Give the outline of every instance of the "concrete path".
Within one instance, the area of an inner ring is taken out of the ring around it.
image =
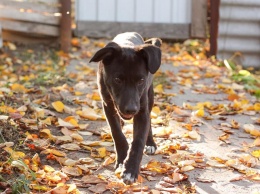
[[[239,85],[230,79],[229,72],[225,67],[218,67],[215,62],[210,62],[210,60],[188,60],[183,57],[178,60],[173,58],[174,54],[168,51],[169,46],[163,46],[163,59],[160,73],[155,74],[155,106],[160,107],[160,112],[153,120],[153,128],[155,135],[155,139],[159,148],[158,154],[151,156],[144,155],[142,163],[143,165],[141,172],[144,178],[141,185],[150,187],[144,193],[152,192],[153,193],[171,193],[171,188],[177,187],[183,182],[196,190],[196,193],[223,194],[260,194],[260,167],[259,156],[253,156],[252,152],[260,149],[253,143],[257,141],[257,136],[245,132],[245,128],[253,126],[254,130],[260,130],[259,123],[260,116],[259,111],[256,107],[259,102],[256,98],[248,94],[245,90],[243,85]],[[168,163],[176,168],[181,168],[181,164],[177,165],[172,163],[170,158],[178,155],[183,158],[178,161],[192,160],[192,169],[182,171],[178,171],[188,176],[187,180],[165,186],[163,177],[168,176],[167,173],[163,174],[157,173],[148,181],[149,177],[146,171],[152,171],[145,166],[152,160],[164,163]],[[97,70],[97,63],[88,64],[89,58],[81,58],[75,57],[66,71],[79,73],[76,66],[88,66]],[[107,125],[105,121],[94,121],[90,123],[89,129],[98,130],[107,130]],[[85,79],[89,82],[89,87],[84,88],[89,92],[93,92],[89,88],[96,89],[95,80],[95,76],[91,75]],[[166,145],[173,145],[179,144],[187,149],[176,149],[170,153],[169,149],[163,154]],[[114,175],[113,164],[96,172],[104,175],[110,173]],[[90,48],[92,53],[99,48],[95,47],[87,47],[80,48],[78,54],[86,53]],[[131,129],[131,125],[126,125],[125,130]],[[169,129],[170,132],[162,132],[162,129]],[[202,111],[204,115],[199,114],[198,110]],[[131,131],[129,137],[131,140]],[[161,122],[157,121],[161,118]],[[82,192],[86,192],[83,188]],[[258,119],[258,126],[256,122]],[[113,147],[110,148],[112,152]]]

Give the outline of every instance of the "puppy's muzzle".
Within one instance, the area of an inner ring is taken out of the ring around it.
[[[127,120],[132,118],[134,115],[138,113],[139,109],[140,108],[136,105],[132,104],[127,104],[129,105],[126,105],[119,110],[120,115],[122,118]]]

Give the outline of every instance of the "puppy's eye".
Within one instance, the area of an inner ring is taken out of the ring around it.
[[[144,79],[143,78],[138,81],[138,85],[142,85],[144,83]]]
[[[122,79],[121,79],[117,77],[114,79],[115,83],[120,84],[122,83]]]

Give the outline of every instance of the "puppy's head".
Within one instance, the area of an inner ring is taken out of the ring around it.
[[[140,106],[144,105],[143,103],[147,102],[144,92],[147,92],[151,84],[151,78],[150,74],[153,74],[159,69],[161,61],[161,51],[159,47],[152,45],[146,44],[137,46],[133,48],[131,47],[120,47],[116,42],[110,42],[103,48],[96,52],[89,62],[100,62],[100,67],[103,68],[102,75],[104,80],[105,86],[108,90],[114,102],[116,108],[118,112],[123,119],[131,119],[140,110]]]

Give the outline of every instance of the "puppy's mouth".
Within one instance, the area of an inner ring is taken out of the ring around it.
[[[130,115],[120,114],[121,117],[125,120],[129,120],[133,118],[134,116],[135,115]]]
[[[121,118],[122,116],[122,119],[127,120],[133,119],[132,118],[136,115],[132,114],[124,114],[118,111]]]
[[[119,108],[117,108],[118,115],[123,119],[125,120],[129,120],[133,118],[135,114],[126,114],[121,112]]]

